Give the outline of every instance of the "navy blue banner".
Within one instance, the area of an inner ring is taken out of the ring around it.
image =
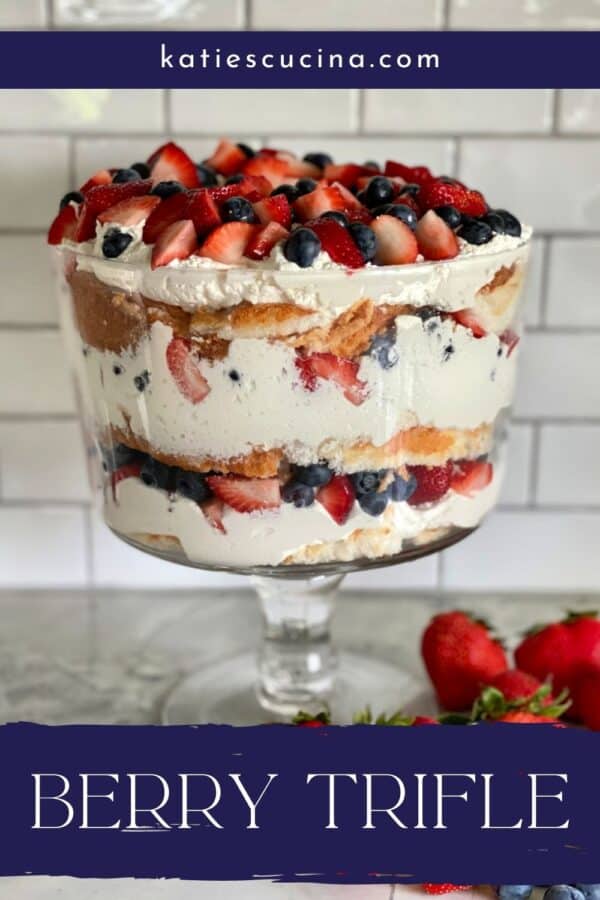
[[[476,883],[600,883],[600,830],[598,824],[600,734],[550,726],[398,727],[357,726],[306,729],[290,726],[235,728],[229,726],[161,727],[44,726],[23,724],[0,727],[1,875],[36,874],[110,877],[122,876],[228,880],[258,878],[350,883],[389,881]]]
[[[597,63],[600,40],[599,32],[405,32],[399,31],[377,32],[288,32],[0,32],[0,88],[388,88],[600,88],[600,68]]]

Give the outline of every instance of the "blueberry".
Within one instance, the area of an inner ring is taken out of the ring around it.
[[[317,182],[313,179],[309,178],[300,178],[296,183],[296,189],[298,193],[298,196],[302,196],[311,193],[315,190],[317,186]]]
[[[368,351],[369,355],[376,359],[379,364],[383,369],[387,369],[391,368],[397,364],[399,358],[397,350],[395,346],[396,340],[396,328],[393,324],[385,332],[375,335],[372,340]]]
[[[121,375],[123,372],[123,368],[119,365],[115,364],[114,366],[113,364],[112,370],[115,375]]]
[[[414,210],[408,206],[399,203],[387,204],[375,208],[372,212],[373,216],[377,217],[384,214],[393,216],[399,219],[409,226],[411,230],[415,230],[417,222],[417,216]]]
[[[420,189],[420,185],[413,183],[407,183],[402,186],[399,192],[399,197],[405,196],[409,196],[414,198],[418,196]]]
[[[354,487],[357,497],[376,492],[387,472],[385,469],[376,471],[360,471],[350,475],[350,479]]]
[[[600,884],[593,884],[589,885],[583,884],[576,884],[575,886],[578,890],[582,892],[586,900],[600,900]]]
[[[369,208],[376,207],[382,204],[389,203],[392,199],[394,194],[394,190],[392,182],[384,176],[375,176],[369,182],[365,190],[365,200],[366,204]]]
[[[175,489],[178,494],[199,503],[209,498],[212,493],[207,483],[204,475],[179,468],[175,470]]]
[[[132,235],[121,231],[117,228],[111,228],[105,233],[102,244],[102,252],[105,257],[110,259],[118,257],[129,245],[133,239]]]
[[[356,222],[349,225],[349,230],[356,245],[364,258],[365,262],[369,262],[375,257],[377,246],[377,240],[374,231],[368,226],[360,222]]]
[[[225,182],[226,185],[239,184],[244,180],[244,176],[241,174],[235,174],[227,178]]]
[[[248,145],[242,142],[238,142],[237,147],[244,153],[247,158],[251,158],[255,156],[255,151]]]
[[[283,486],[281,493],[284,502],[291,503],[298,508],[308,507],[314,503],[315,497],[315,492],[313,487],[299,481],[292,480]]]
[[[484,220],[463,216],[463,222],[458,232],[459,236],[469,243],[475,245],[481,245],[489,242],[492,238],[494,233],[491,227]]]
[[[323,463],[319,463],[306,466],[294,466],[294,479],[311,487],[319,487],[329,483],[333,476],[333,473],[329,466]]]
[[[235,369],[231,369],[228,373],[229,378],[234,382],[238,382],[241,380],[241,376],[239,372]]]
[[[275,196],[279,194],[283,194],[288,200],[291,205],[296,200],[299,195],[298,191],[294,185],[287,184],[283,184],[276,188],[271,191],[271,196]]]
[[[144,392],[146,388],[150,382],[150,375],[148,370],[144,370],[141,374],[135,376],[133,380],[135,386],[140,393]]]
[[[153,195],[159,196],[161,199],[165,199],[174,194],[185,191],[185,187],[179,182],[174,180],[160,182],[154,185],[150,193]]]
[[[419,318],[424,322],[434,317],[440,317],[440,312],[436,308],[432,306],[426,305],[415,310],[415,315]]]
[[[132,168],[126,168],[122,169],[119,169],[114,175],[112,179],[113,183],[123,183],[141,180],[142,177],[138,171]]]
[[[414,474],[410,474],[407,480],[398,474],[395,474],[394,479],[391,485],[391,499],[397,502],[407,501],[413,494],[417,487],[417,481]]]
[[[358,502],[362,510],[368,514],[374,516],[378,516],[382,514],[386,508],[390,499],[391,493],[389,486],[383,491],[364,494],[357,497]]]
[[[583,892],[574,886],[568,885],[560,884],[550,886],[544,894],[544,900],[585,900]]]
[[[59,204],[61,210],[71,202],[79,204],[83,202],[84,198],[80,192],[76,191],[71,191],[64,195]]]
[[[306,268],[311,266],[321,251],[321,243],[317,235],[311,230],[305,227],[301,227],[292,232],[291,236],[286,240],[283,250],[285,258],[289,261],[294,262],[302,268]]]
[[[319,217],[323,219],[327,218],[332,219],[348,229],[350,223],[347,215],[342,212],[335,210],[328,210]]]
[[[218,180],[216,172],[212,167],[202,163],[196,164],[196,170],[201,187],[209,187],[218,185]]]
[[[452,230],[460,226],[462,219],[461,213],[452,205],[446,205],[433,208],[435,212]]]
[[[232,197],[225,201],[221,207],[221,215],[223,222],[243,222],[254,223],[257,219],[251,203],[246,198],[240,197]]]
[[[100,450],[103,461],[103,466],[107,471],[111,472],[121,467],[135,462],[143,458],[143,454],[136,450],[130,448],[123,444],[114,444],[108,447],[101,447]]]
[[[150,177],[150,167],[144,162],[136,162],[129,167],[140,175],[141,179],[146,179]]]
[[[304,161],[312,164],[322,169],[333,163],[332,157],[325,153],[316,152],[314,153],[307,153],[303,158]]]
[[[522,231],[521,224],[516,217],[506,210],[500,209],[489,210],[482,220],[487,223],[497,234],[507,234],[512,236],[519,237]]]
[[[496,888],[497,893],[500,900],[528,900],[535,887],[532,885],[503,885]]]
[[[140,475],[141,480],[148,486],[165,490],[168,490],[171,480],[172,471],[170,467],[148,456],[143,464],[141,468]]]

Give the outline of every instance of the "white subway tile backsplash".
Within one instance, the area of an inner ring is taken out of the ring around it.
[[[522,219],[537,228],[548,231],[600,230],[600,141],[552,140],[535,139],[511,140],[465,139],[462,143],[459,176],[470,184],[477,185],[485,194],[489,202],[509,209]],[[561,202],[557,204],[555,191],[547,186],[562,184],[568,177],[568,190],[561,192]]]
[[[3,174],[3,195],[0,207],[0,228],[46,229],[56,211],[60,197],[66,192],[68,183],[68,140],[64,137],[36,137],[20,135],[1,135],[0,140],[0,164]]]
[[[197,131],[227,136],[234,132],[242,134],[271,133],[305,133],[351,132],[357,128],[358,102],[357,92],[350,90],[260,90],[249,93],[243,90],[173,90],[171,94],[173,129],[176,133]]]
[[[70,413],[74,411],[74,401],[73,390],[61,337],[58,331],[43,330],[16,332],[0,330],[0,414],[39,414]]]
[[[156,90],[0,90],[0,119],[4,129],[18,131],[107,132],[161,131],[164,127],[162,91]]]
[[[559,127],[561,131],[571,133],[600,132],[600,90],[564,90],[560,92],[559,103]]]
[[[529,0],[502,0],[502,4],[494,0],[450,0],[450,26],[456,29],[467,28],[488,30],[493,29],[554,29],[558,30],[569,29],[583,30],[600,28],[600,7],[595,3],[588,0],[544,0],[540,2]]]
[[[15,422],[0,422],[0,496],[4,501],[20,500],[43,501],[86,501],[89,496],[85,455],[79,424],[75,422],[61,422],[41,421]]]
[[[523,320],[526,325],[531,326],[539,325],[542,317],[543,295],[543,283],[545,256],[546,249],[543,240],[534,238],[532,246],[527,275],[523,291],[522,305],[523,311]]]
[[[600,425],[543,425],[541,429],[537,504],[555,504],[571,506],[600,505]]]
[[[269,146],[288,148],[301,156],[308,152],[317,152],[321,150],[328,152],[337,164],[356,160],[360,161],[375,160],[382,166],[387,159],[397,160],[410,165],[427,164],[434,172],[450,174],[453,167],[453,143],[450,139],[405,138],[400,135],[393,137],[351,136],[340,138],[329,138],[277,135],[269,139]]]
[[[600,570],[597,550],[600,540],[600,513],[578,513],[524,510],[515,512],[501,511],[494,513],[476,533],[443,554],[443,588],[451,590],[481,590],[486,592],[516,590],[578,591],[600,589]]]
[[[53,324],[57,318],[57,308],[52,277],[50,254],[43,235],[2,235],[0,239],[0,270],[2,274],[0,288],[0,324]]]
[[[515,408],[517,415],[537,418],[552,417],[600,417],[600,394],[598,390],[598,360],[600,356],[600,334],[562,334],[537,332],[528,334],[523,344],[519,359],[520,369]]]
[[[503,483],[499,503],[509,505],[525,505],[529,500],[533,445],[533,428],[529,425],[513,423],[509,426],[508,445],[508,450]]]
[[[75,507],[23,507],[6,505],[0,507],[0,587],[39,588],[48,586],[83,587],[87,581],[87,571],[85,525],[85,510]]]
[[[436,556],[428,556],[410,563],[385,568],[369,570],[361,573],[350,574],[344,580],[342,587],[347,590],[383,590],[387,591],[416,590],[431,590],[437,587],[438,562]]]
[[[412,0],[381,0],[375,5],[365,3],[364,0],[331,0],[311,4],[309,17],[300,16],[295,4],[278,0],[252,0],[252,14],[251,23],[254,28],[275,29],[351,29],[355,30],[424,29],[440,27],[443,19],[443,0],[421,0],[417,3]]]
[[[46,5],[45,0],[12,0],[9,2],[6,0],[0,6],[0,28],[6,29],[13,28],[17,29],[26,28],[42,28],[47,24],[46,9]]]
[[[600,238],[580,238],[552,239],[549,264],[547,310],[547,324],[553,326],[600,327],[600,305],[598,296],[600,281]]]
[[[143,9],[135,10],[140,2],[135,2],[125,7],[131,14],[131,30],[145,28],[153,29],[190,30],[241,28],[244,24],[244,0],[188,0],[177,5],[181,11],[153,24]],[[80,20],[74,23],[71,15],[61,11],[55,0],[54,4],[55,14],[55,25],[66,26],[80,25]],[[115,18],[120,27],[126,27],[128,23],[123,21],[123,16],[116,13]],[[108,15],[107,11],[103,10],[104,14]]]
[[[543,90],[444,90],[439,92],[428,90],[365,90],[365,126],[368,131],[385,133],[410,132],[463,134],[489,132],[531,133],[549,131],[552,123],[552,92]]]

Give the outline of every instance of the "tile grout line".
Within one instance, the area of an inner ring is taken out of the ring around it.
[[[543,328],[548,328],[549,289],[550,287],[550,272],[554,250],[554,242],[551,236],[543,238],[542,251],[542,262],[540,290],[541,294],[540,323]]]
[[[532,426],[532,445],[531,454],[528,477],[528,503],[534,508],[540,508],[537,502],[539,485],[539,469],[541,454],[541,423],[538,422]]]
[[[562,103],[562,91],[559,89],[554,89],[552,94],[551,111],[551,129],[550,134],[554,137],[560,136],[560,118]]]
[[[86,505],[84,512],[84,532],[85,562],[86,578],[89,587],[93,587],[95,582],[95,565],[94,550],[93,531],[92,514],[93,516],[92,503]]]

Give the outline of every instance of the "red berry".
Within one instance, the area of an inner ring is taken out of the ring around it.
[[[327,484],[319,488],[316,495],[316,499],[327,511],[337,524],[342,525],[347,521],[355,501],[355,497],[353,488],[349,478],[344,475],[335,475]]]
[[[375,262],[381,265],[398,265],[414,263],[418,255],[418,248],[417,241],[413,232],[404,222],[394,216],[384,214],[377,217],[372,221],[371,226],[377,237],[377,247]]]
[[[409,472],[416,478],[417,488],[409,498],[408,503],[413,506],[435,502],[443,497],[449,491],[453,469],[451,462],[441,466],[431,466],[417,465],[408,467]]]
[[[211,258],[216,261],[232,265],[242,262],[246,248],[257,227],[248,223],[240,222],[231,222],[220,226],[210,233],[197,252],[197,255]]]
[[[145,195],[147,196],[135,197],[123,200],[99,214],[97,220],[102,224],[112,222],[125,226],[133,226],[138,224],[147,219],[152,210],[160,204],[161,200],[159,197],[152,195]]]
[[[502,693],[506,701],[513,702],[530,699],[544,686],[540,680],[529,674],[516,669],[510,669],[500,673],[489,680],[488,685],[494,687]],[[546,705],[550,705],[553,701],[552,695],[548,695],[545,702]]]
[[[454,464],[450,482],[450,488],[456,492],[469,497],[486,487],[491,483],[493,475],[493,467],[491,463],[481,460],[465,460]]]
[[[47,243],[51,245],[59,245],[64,239],[75,240],[77,221],[77,213],[75,207],[69,203],[61,209],[51,224],[47,236]]]
[[[578,711],[579,717],[586,727],[595,731],[600,731],[600,669],[591,669],[581,673],[576,679],[572,688],[573,698]]]
[[[475,311],[471,309],[462,309],[451,314],[453,319],[459,324],[471,330],[475,338],[480,338],[484,337],[488,334],[481,324]]]
[[[195,163],[182,148],[173,142],[168,142],[157,149],[148,160],[148,164],[151,170],[151,177],[154,184],[164,181],[176,180],[188,188],[198,188],[200,184]]]
[[[152,210],[145,223],[142,236],[143,242],[147,244],[153,244],[168,226],[184,218],[192,218],[187,208],[191,202],[189,195],[183,192],[178,192],[164,199]]]
[[[210,393],[210,387],[199,369],[197,356],[193,353],[190,341],[180,337],[175,337],[170,342],[166,351],[166,358],[168,367],[180,392],[193,404],[199,403]]]
[[[305,389],[313,392],[318,386],[318,380],[321,379],[333,382],[341,388],[347,400],[357,406],[362,404],[367,396],[365,383],[359,380],[357,376],[360,364],[356,361],[336,356],[330,353],[313,353],[305,356],[297,355],[295,362]]]
[[[469,890],[473,885],[456,885],[449,883],[440,884],[424,883],[422,886],[426,893],[433,895],[440,895],[459,891]]]
[[[254,231],[246,247],[244,255],[251,259],[258,260],[263,259],[269,255],[275,245],[289,236],[289,232],[281,225],[274,221],[265,226]]]
[[[238,172],[246,161],[246,154],[238,145],[230,141],[224,139],[219,142],[213,154],[206,160],[206,164],[214,169],[222,175],[228,176]]]
[[[520,340],[520,336],[512,329],[506,329],[500,336],[500,340],[507,348],[507,357],[510,357]]]
[[[213,528],[224,535],[226,532],[223,522],[223,517],[224,505],[222,500],[215,496],[206,501],[201,504],[201,508],[204,515]]]
[[[309,227],[320,238],[322,250],[326,251],[334,262],[349,268],[359,268],[365,265],[364,258],[351,236],[347,228],[332,218],[323,218],[310,223]]]
[[[422,166],[411,167],[403,164],[388,160],[385,165],[384,174],[387,176],[400,176],[408,183],[413,183],[423,185],[434,179],[428,167]]]
[[[97,215],[122,201],[130,198],[148,194],[152,186],[150,179],[123,183],[100,184],[90,188],[86,193],[84,202],[79,211],[75,240],[79,242],[87,241],[95,236]]]
[[[459,251],[458,241],[453,231],[433,210],[429,210],[417,223],[415,234],[420,251],[426,260],[442,260],[452,258],[458,255]]]
[[[435,179],[422,186],[419,195],[419,204],[423,209],[428,210],[447,205],[452,205],[460,212],[475,217],[482,216],[487,212],[488,206],[481,193],[467,189],[458,183],[451,183]]]
[[[198,236],[203,237],[221,224],[221,219],[217,203],[214,197],[209,190],[202,189],[191,196],[186,213],[193,222]]]
[[[318,218],[325,212],[333,210],[343,212],[346,210],[347,204],[338,186],[332,186],[326,187],[320,186],[313,191],[298,198],[294,204],[294,208],[299,219],[303,222]]]
[[[366,174],[372,174],[371,170],[363,166],[351,163],[342,165],[332,164],[326,165],[323,171],[323,177],[332,182],[339,182],[347,188],[352,187],[360,176]]]
[[[246,478],[242,476],[226,475],[227,476],[214,475],[207,478],[207,482],[212,491],[227,505],[241,513],[247,513],[277,508],[281,505],[280,486],[278,478]]]
[[[289,202],[287,198],[283,194],[267,197],[253,204],[253,208],[260,222],[265,225],[271,222],[277,222],[286,229],[290,228],[292,220],[292,214]]]
[[[267,157],[258,155],[245,162],[242,170],[245,175],[260,176],[267,179],[273,189],[288,181],[287,168],[287,161],[273,157]]]
[[[102,169],[93,174],[80,188],[80,193],[85,195],[91,188],[100,185],[112,183],[112,173],[107,169]]]
[[[151,265],[152,269],[167,265],[172,261],[187,259],[197,247],[197,238],[193,222],[189,218],[171,224],[160,234],[152,250]]]

